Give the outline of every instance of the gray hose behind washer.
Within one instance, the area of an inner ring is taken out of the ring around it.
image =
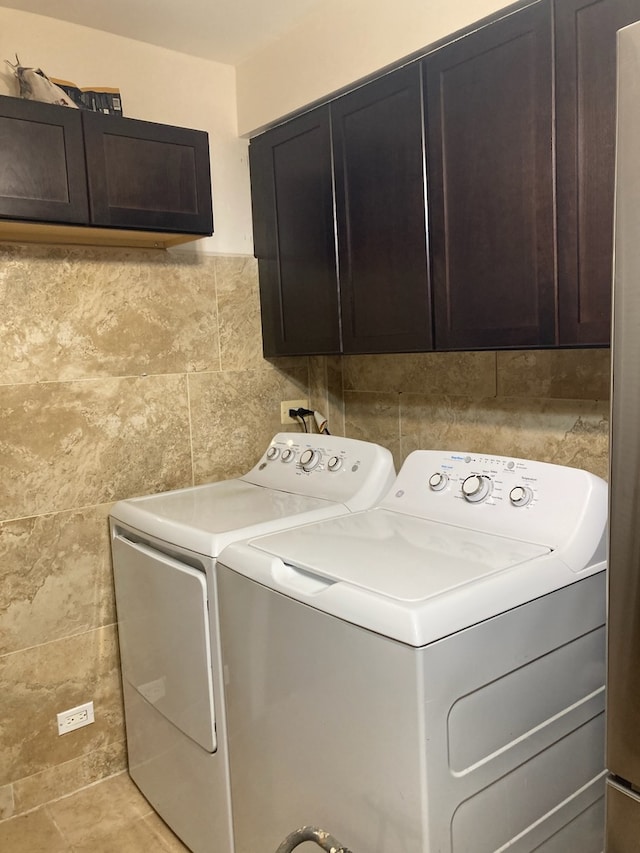
[[[316,827],[310,826],[305,826],[291,833],[278,847],[276,853],[289,853],[299,845],[306,841],[313,841],[327,853],[352,853],[328,833]]]

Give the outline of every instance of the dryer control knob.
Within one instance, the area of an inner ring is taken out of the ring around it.
[[[342,458],[336,456],[332,456],[328,461],[327,466],[329,471],[334,472],[340,470],[343,464]]]
[[[437,492],[443,490],[446,486],[448,482],[448,478],[447,474],[440,472],[434,472],[429,478],[428,483],[431,490]]]
[[[320,463],[320,454],[317,450],[307,449],[302,454],[300,458],[300,464],[304,471],[311,471]]]
[[[533,491],[527,486],[518,485],[511,489],[509,496],[511,504],[516,507],[522,507],[528,505],[531,501],[533,497]]]
[[[277,459],[280,454],[279,448],[273,446],[269,448],[266,454],[267,459],[271,461]]]
[[[281,462],[288,463],[292,462],[295,457],[295,451],[290,448],[286,448],[282,453],[281,458]]]
[[[482,475],[478,475],[474,474],[466,478],[462,484],[462,489],[463,497],[469,502],[481,502],[487,498],[491,491],[492,482],[490,478]]]

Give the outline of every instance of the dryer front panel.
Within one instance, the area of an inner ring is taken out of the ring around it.
[[[144,544],[116,536],[113,541],[113,555],[120,650],[123,677],[141,696],[188,736],[210,753],[217,749],[213,695],[211,653],[206,582],[206,574]]]

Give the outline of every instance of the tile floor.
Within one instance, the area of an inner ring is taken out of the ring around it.
[[[23,815],[0,822],[0,852],[5,853],[104,853],[188,853],[187,849],[153,811],[125,772]]]

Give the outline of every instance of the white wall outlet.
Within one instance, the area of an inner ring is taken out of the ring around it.
[[[93,701],[81,705],[59,713],[57,715],[58,734],[61,735],[90,724],[94,722],[94,714]]]
[[[299,400],[281,401],[281,423],[284,424],[295,423],[300,424],[299,420],[289,416],[289,409],[294,409],[303,408],[307,409],[309,408],[307,399],[303,399]]]

